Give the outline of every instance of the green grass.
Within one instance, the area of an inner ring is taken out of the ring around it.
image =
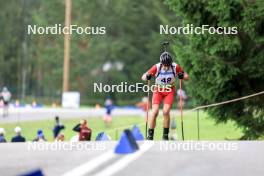
[[[234,123],[230,122],[224,124],[220,124],[216,125],[213,119],[209,118],[205,113],[201,112],[200,115],[200,140],[222,140],[231,139],[235,140],[242,136],[242,133],[240,129],[236,127]],[[118,139],[123,130],[128,126],[132,127],[133,124],[138,124],[144,136],[145,133],[145,125],[143,117],[114,117],[112,124],[110,128],[106,128],[101,118],[88,118],[88,126],[93,130],[92,139],[93,141],[98,133],[104,131],[114,140]],[[40,128],[44,131],[45,136],[49,141],[53,141],[53,135],[52,130],[54,126],[54,120],[44,120],[40,121],[30,121],[18,123],[0,123],[0,127],[5,128],[6,132],[6,137],[9,142],[14,134],[14,129],[17,125],[21,127],[23,136],[25,136],[27,140],[32,140],[36,135],[37,130]],[[197,126],[196,113],[192,112],[184,112],[184,132],[186,140],[197,140]],[[79,121],[79,119],[61,119],[61,122],[67,127],[63,132],[67,141],[76,134],[72,129]],[[155,140],[161,140],[162,136],[162,116],[159,116],[157,120],[157,125],[155,131]],[[176,119],[177,123],[177,130],[178,138],[182,139],[181,138],[181,125],[179,116],[178,114]]]

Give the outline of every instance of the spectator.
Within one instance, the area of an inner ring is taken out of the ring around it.
[[[6,131],[2,128],[0,128],[0,143],[2,143],[7,142],[4,136],[5,132]]]
[[[11,141],[12,142],[25,142],[26,140],[25,139],[21,134],[21,128],[17,126],[14,130],[16,134],[17,135],[13,137]]]
[[[54,138],[55,140],[57,138],[61,130],[65,129],[65,126],[60,123],[59,118],[57,115],[55,118],[55,126],[53,130]]]
[[[55,141],[58,142],[63,142],[65,137],[64,138],[64,134],[60,134],[56,137]]]
[[[176,131],[177,131],[176,123],[176,119],[174,118],[172,118],[170,125],[171,130],[170,133],[170,139],[173,140],[177,140],[177,135]]]
[[[142,117],[145,117],[147,112],[147,108],[150,108],[150,103],[148,102],[148,98],[147,97],[143,97],[141,102],[137,103],[136,106],[140,108],[141,108],[143,113],[142,112]]]
[[[40,128],[37,132],[37,137],[32,141],[37,142],[42,142],[46,141],[45,137],[42,130]]]
[[[3,117],[9,116],[8,115],[8,113],[9,103],[11,99],[11,94],[7,88],[8,87],[3,87],[1,94],[1,98],[3,102]]]
[[[112,114],[111,116],[112,111],[114,108],[112,100],[111,101],[110,97],[107,97],[105,103],[106,112],[104,116],[103,117],[104,123],[105,121],[105,126],[108,127],[109,127],[112,121]]]
[[[79,132],[79,141],[90,141],[91,139],[92,131],[91,129],[87,127],[87,121],[83,119],[84,120],[81,120],[79,124],[76,125],[73,129],[74,131]]]
[[[188,106],[188,97],[185,91],[183,89],[182,91],[182,106]],[[180,98],[181,92],[179,88],[177,91],[178,106],[179,110],[180,108]]]
[[[71,137],[70,142],[78,142],[79,140],[79,134],[77,135],[75,135]]]

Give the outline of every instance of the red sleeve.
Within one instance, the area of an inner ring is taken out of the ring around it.
[[[157,67],[158,66],[154,65],[146,72],[149,74],[153,76],[155,76],[155,75],[157,72]]]
[[[183,71],[184,70],[180,67],[181,66],[177,64],[176,67],[176,74],[177,74]]]

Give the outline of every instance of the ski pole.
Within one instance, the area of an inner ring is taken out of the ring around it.
[[[147,140],[148,131],[147,133],[148,128],[148,124],[149,112],[149,106],[150,92],[150,80],[147,80],[148,91],[147,96],[147,104],[146,119],[145,133],[145,137]]]
[[[182,134],[182,138],[184,142],[184,134],[183,119],[183,114],[182,110],[183,112],[182,101],[182,79],[180,79],[180,110],[181,122]]]

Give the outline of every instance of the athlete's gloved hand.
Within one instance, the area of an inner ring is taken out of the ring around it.
[[[151,77],[153,77],[149,74],[147,74],[146,77],[147,80],[151,80]]]
[[[179,79],[183,79],[184,77],[184,71],[178,73],[178,77]]]

